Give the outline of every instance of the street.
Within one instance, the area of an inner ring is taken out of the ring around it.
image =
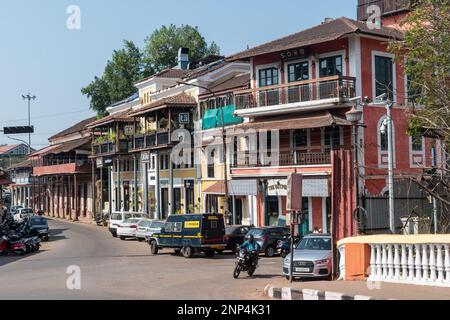
[[[40,251],[34,255],[0,257],[0,299],[153,299],[195,300],[228,299],[265,299],[263,292],[264,286],[274,280],[281,280],[281,257],[261,258],[259,267],[253,279],[243,275],[235,281],[232,276],[235,258],[233,254],[217,255],[213,258],[205,258],[201,256],[188,260],[180,256],[175,256],[171,250],[162,250],[158,256],[151,256],[148,244],[130,240],[124,241],[113,238],[106,229],[90,225],[52,220],[48,220],[51,231],[50,242],[44,243]],[[70,275],[66,273],[68,266],[79,266],[81,271],[81,290],[67,290],[66,282]]]

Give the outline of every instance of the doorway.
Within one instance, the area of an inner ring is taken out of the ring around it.
[[[161,219],[166,219],[168,216],[168,209],[169,193],[168,188],[161,188]]]

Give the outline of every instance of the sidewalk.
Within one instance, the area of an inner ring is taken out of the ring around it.
[[[267,296],[270,290],[274,298],[281,298],[282,291],[285,299],[294,300],[303,300],[301,292],[306,289],[306,294],[318,296],[318,299],[312,300],[324,300],[326,292],[328,296],[327,300],[348,300],[365,300],[369,298],[376,300],[450,300],[450,288],[386,283],[368,283],[360,281],[314,281],[296,282],[290,283],[286,280],[279,280],[270,284],[271,290],[267,287],[265,291]],[[290,290],[281,288],[288,288],[297,289],[292,291],[292,299]],[[311,293],[308,289],[312,290]]]

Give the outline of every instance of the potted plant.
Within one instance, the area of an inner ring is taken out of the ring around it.
[[[165,118],[161,118],[159,121],[159,128],[162,129],[167,129],[168,124],[168,120]]]

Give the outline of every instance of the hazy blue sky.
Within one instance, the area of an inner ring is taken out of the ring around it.
[[[20,95],[29,91],[38,97],[32,105],[32,122],[37,130],[32,139],[33,147],[40,148],[46,145],[48,137],[91,115],[88,100],[80,94],[80,88],[89,83],[95,75],[100,75],[113,50],[121,47],[123,39],[131,39],[141,47],[144,39],[156,28],[165,24],[189,24],[198,26],[208,42],[215,41],[221,48],[222,54],[227,55],[238,52],[249,46],[257,45],[320,23],[326,17],[356,17],[356,0],[286,0],[282,1],[264,0],[131,0],[124,1],[114,0],[37,0],[0,0],[0,126],[25,125],[27,121],[27,107]],[[70,30],[66,28],[67,12],[68,5],[78,5],[81,10],[81,30]],[[15,143],[0,133],[0,144]],[[15,137],[26,139],[26,135]]]

